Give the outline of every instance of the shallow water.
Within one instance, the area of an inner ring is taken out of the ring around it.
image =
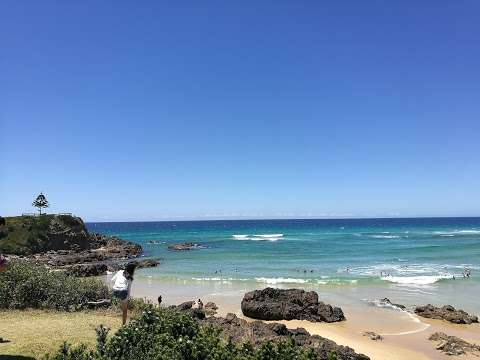
[[[480,305],[476,299],[480,294],[480,218],[418,218],[410,219],[291,220],[219,221],[108,223],[87,223],[90,231],[115,235],[141,244],[145,251],[145,256],[161,258],[161,267],[142,270],[139,276],[149,279],[209,287],[211,282],[225,291],[232,283],[234,288],[253,288],[266,286],[301,287],[313,289],[333,299],[355,303],[387,296],[398,302],[413,304],[429,302],[436,303],[450,303],[480,313]],[[167,245],[186,241],[200,243],[207,248],[181,252],[167,251]],[[471,269],[472,275],[469,279],[461,276],[465,268]]]

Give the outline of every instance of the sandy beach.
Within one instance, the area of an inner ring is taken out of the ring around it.
[[[351,347],[356,351],[367,355],[373,360],[408,360],[447,359],[453,358],[435,349],[436,343],[428,340],[429,336],[435,332],[444,332],[449,335],[457,336],[469,342],[480,343],[480,325],[457,325],[448,323],[444,321],[420,318],[411,313],[388,308],[381,308],[369,305],[365,302],[352,300],[352,290],[346,292],[345,298],[327,293],[323,294],[319,291],[320,300],[342,307],[347,320],[339,323],[315,323],[297,320],[289,321],[279,321],[291,328],[302,327],[311,333],[330,339],[339,344]],[[170,282],[141,278],[134,282],[132,292],[134,297],[147,298],[153,302],[157,302],[157,297],[161,294],[165,305],[178,304],[185,301],[201,298],[203,302],[214,301],[219,307],[219,315],[224,315],[231,312],[247,320],[251,320],[242,315],[240,304],[244,293],[263,286],[240,285],[227,282]],[[373,331],[383,336],[383,341],[374,341],[362,335],[366,331]],[[474,355],[461,355],[461,359],[479,359]]]

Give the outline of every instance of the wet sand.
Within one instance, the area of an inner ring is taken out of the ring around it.
[[[280,321],[291,328],[302,327],[312,334],[316,334],[332,340],[339,344],[351,347],[357,352],[366,354],[373,360],[404,360],[453,359],[435,349],[436,343],[427,339],[433,332],[442,331],[449,335],[455,335],[469,342],[480,343],[480,325],[456,325],[442,321],[420,318],[413,314],[389,308],[381,308],[369,305],[360,299],[355,299],[351,291],[345,291],[345,297],[318,292],[321,300],[343,308],[347,321],[329,324],[295,320],[291,321]],[[185,301],[201,298],[203,302],[214,301],[219,307],[219,316],[231,312],[248,320],[241,314],[240,304],[244,293],[253,289],[266,287],[261,285],[237,284],[226,282],[202,282],[180,281],[170,282],[147,279],[135,280],[132,290],[132,296],[147,298],[156,303],[158,297],[161,293],[164,305],[178,304]],[[374,341],[362,335],[366,331],[372,331],[382,335],[385,338],[381,341]],[[480,358],[474,355],[462,355],[460,359],[467,360]]]

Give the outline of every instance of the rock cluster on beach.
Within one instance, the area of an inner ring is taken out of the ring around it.
[[[303,328],[289,329],[284,324],[276,323],[267,323],[260,321],[249,322],[243,319],[238,318],[235,314],[230,313],[223,317],[219,317],[213,316],[207,317],[204,309],[193,308],[195,301],[189,301],[176,306],[171,307],[187,313],[198,321],[201,326],[210,325],[215,326],[221,330],[220,336],[226,340],[239,344],[249,341],[255,347],[259,347],[266,341],[279,341],[292,340],[298,346],[313,348],[317,354],[319,359],[324,360],[331,359],[330,354],[335,353],[338,359],[347,360],[370,360],[368,356],[356,353],[354,350],[348,347],[339,345],[332,341],[317,335],[312,335]]]
[[[465,324],[478,323],[478,317],[474,315],[471,315],[464,311],[459,309],[455,309],[452,305],[446,305],[442,307],[437,307],[433,305],[429,304],[424,306],[417,306],[415,309],[415,314],[427,318],[445,320],[457,324]]]
[[[310,347],[314,349],[317,354],[319,359],[326,360],[331,358],[329,354],[336,353],[337,359],[350,360],[369,360],[368,356],[356,353],[354,350],[348,347],[339,345],[332,341],[317,335],[312,335],[303,328],[289,329],[284,324],[276,323],[265,323],[261,321],[248,322],[239,318],[234,314],[230,313],[223,317],[208,317],[202,322],[217,326],[222,330],[222,336],[227,339],[235,343],[241,343],[249,340],[256,348],[266,341],[283,341],[291,339],[297,346]]]
[[[253,319],[268,320],[306,320],[314,322],[336,322],[346,320],[341,308],[332,306],[324,303],[318,300],[318,294],[313,291],[306,291],[299,289],[285,289],[265,288],[265,289],[252,291],[245,294],[241,303],[241,308],[244,315]]]
[[[463,355],[468,352],[472,352],[476,353],[480,352],[480,346],[475,344],[471,344],[464,340],[455,336],[450,336],[442,332],[436,332],[429,337],[429,340],[438,342],[436,349],[441,351],[448,355]]]

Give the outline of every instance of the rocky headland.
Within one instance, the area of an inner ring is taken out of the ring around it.
[[[93,233],[89,233],[82,219],[71,215],[43,215],[41,216],[29,216],[9,217],[5,218],[5,225],[0,228],[0,252],[12,260],[17,258],[56,269],[61,269],[77,276],[95,276],[105,274],[108,270],[113,271],[117,270],[127,262],[131,261],[141,255],[143,249],[140,245],[112,236]],[[141,260],[137,262],[140,267],[149,267],[159,265],[157,260]]]
[[[265,288],[265,289],[252,291],[245,294],[241,303],[241,309],[244,315],[253,319],[266,320],[306,320],[314,322],[336,322],[345,320],[345,316],[341,308],[326,304],[318,300],[318,294],[313,291],[306,291],[299,289],[287,289]]]

